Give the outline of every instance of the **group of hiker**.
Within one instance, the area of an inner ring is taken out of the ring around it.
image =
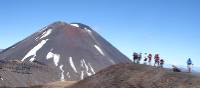
[[[148,53],[144,53],[144,56],[142,53],[138,53],[134,52],[133,55],[133,63],[140,64],[141,60],[143,60],[143,64],[148,65],[152,65],[151,62],[152,64],[152,59],[154,59],[154,65],[153,66],[159,67],[163,68],[164,63],[165,63],[164,59],[161,59],[159,54],[155,54],[153,58],[153,55],[151,53],[147,54]],[[191,59],[190,57],[187,61],[187,64],[188,72],[191,73],[192,66],[193,64]],[[181,69],[180,69],[174,65],[172,65],[172,68],[174,72],[181,72]]]
[[[153,57],[154,59],[154,66],[161,67],[163,67],[164,63],[164,59],[161,59],[159,55],[160,54],[155,54],[154,58],[153,56],[150,52],[150,54],[145,53],[144,56],[141,54],[143,53],[138,53],[134,52],[133,55],[133,63],[135,63],[140,64],[140,60],[141,62],[142,58],[144,63],[142,63],[147,65],[148,62],[148,65],[151,65]],[[141,57],[143,56],[143,58]]]

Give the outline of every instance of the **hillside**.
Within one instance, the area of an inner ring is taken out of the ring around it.
[[[25,87],[31,85],[38,85],[51,82],[60,81],[78,81],[83,79],[88,76],[94,75],[97,72],[107,67],[115,64],[124,63],[130,63],[131,61],[122,53],[94,30],[90,27],[81,23],[69,23],[58,21],[46,26],[39,31],[36,32],[22,40],[0,52],[0,61],[4,61],[5,63],[0,63],[0,65],[8,66],[15,69],[8,69],[5,66],[5,71],[0,71],[2,74],[0,76],[7,80],[4,82],[0,81],[0,87],[5,85],[11,87]],[[22,70],[20,68],[24,68],[24,63],[26,63],[25,67],[30,67],[32,63],[36,62],[44,65],[40,67],[36,68],[30,68],[28,72],[32,75],[23,74],[25,73],[20,74],[16,72],[13,72],[13,70]],[[22,63],[22,64],[13,65],[8,63],[10,61],[16,61]],[[43,67],[50,68],[50,72],[42,70],[38,72],[41,68],[45,68]]]
[[[53,71],[52,68],[51,68],[46,65],[36,62],[31,63],[29,62],[21,62],[17,60],[4,61],[0,60],[0,78],[1,76],[0,83],[0,87],[25,87],[33,85],[40,85],[45,84],[47,83],[56,81],[56,78],[53,76],[58,74],[58,72]]]
[[[194,75],[187,73],[176,73],[169,70],[159,68],[151,67],[143,65],[131,64],[121,64],[117,65],[114,65],[107,68],[99,72],[95,75],[87,78],[75,84],[70,87],[65,87],[68,88],[200,88],[200,76]]]

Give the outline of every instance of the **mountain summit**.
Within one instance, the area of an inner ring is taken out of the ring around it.
[[[8,48],[4,50],[0,53],[0,60],[5,61],[11,61],[16,60],[19,62],[26,63],[26,62],[30,63],[34,63],[36,62],[52,68],[53,72],[57,72],[57,74],[53,75],[50,76],[53,77],[57,80],[80,80],[84,78],[85,77],[90,76],[103,69],[111,65],[121,63],[129,63],[130,61],[129,59],[107,41],[91,28],[88,26],[81,23],[73,23],[69,24],[64,22],[59,21],[51,24],[45,27],[41,30],[35,33],[21,41]],[[37,80],[37,78],[34,79]]]

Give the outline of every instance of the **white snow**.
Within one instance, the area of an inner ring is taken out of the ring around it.
[[[84,59],[83,60],[84,65],[86,68],[87,73],[89,69],[88,70],[88,65],[86,63]]]
[[[35,60],[35,57],[38,50],[43,47],[44,43],[45,45],[48,40],[47,38],[46,40],[42,40],[40,43],[27,53],[23,59],[21,60],[22,62],[27,58],[31,56],[32,56],[34,57],[30,59],[31,62]]]
[[[88,29],[87,31],[90,33],[92,33],[92,31]]]
[[[60,80],[63,81],[65,81],[64,74],[63,65],[60,65],[59,67],[62,72],[61,71],[61,76]]]
[[[84,76],[84,71],[81,71],[81,78],[80,76],[81,80],[83,80]]]
[[[54,54],[54,62],[56,66],[58,66],[59,58],[60,60],[60,55],[58,54]]]
[[[59,54],[55,54],[51,52],[49,52],[46,57],[47,60],[53,58],[54,62],[54,63],[57,67],[60,59],[60,55]]]
[[[71,66],[76,73],[78,73],[75,66],[73,62],[72,57],[69,57],[69,61]]]
[[[92,32],[92,31],[86,28],[84,28],[90,35]]]
[[[87,75],[90,76],[93,74],[89,72],[89,68],[84,59],[83,58],[82,62],[86,70]]]
[[[0,78],[2,81],[5,79],[1,78]]]
[[[81,77],[80,75],[81,81],[84,77],[84,75],[90,76],[94,74],[95,74],[95,72],[90,63],[87,64],[87,63],[83,58],[80,62],[82,63],[80,64],[82,68],[83,66],[84,70],[81,71]],[[87,74],[84,74],[85,73]]]
[[[66,73],[68,74],[66,74],[69,79],[70,77],[69,72]]]
[[[81,67],[83,67],[84,69],[83,61],[81,59]]]
[[[79,25],[77,24],[70,24],[70,25],[75,27],[79,27]]]
[[[49,52],[46,57],[48,59],[53,58],[54,57],[54,53],[50,52]]]
[[[36,58],[34,57],[36,56],[32,57],[29,61],[33,62]]]
[[[52,31],[52,29],[49,29],[43,33],[41,38],[39,39],[41,39],[48,36]]]
[[[91,70],[93,73],[94,75],[95,73],[95,72],[93,68],[89,62],[89,66]]]
[[[99,46],[95,45],[94,46],[99,52],[101,54],[104,56],[104,54],[102,50]]]
[[[93,74],[88,72],[87,71],[87,75],[90,76]]]

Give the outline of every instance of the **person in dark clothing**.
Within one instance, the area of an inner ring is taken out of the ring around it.
[[[173,69],[172,67],[173,72],[181,72],[181,70],[174,65],[172,65]]]
[[[138,55],[137,64],[140,64],[140,60],[142,59],[142,53],[141,53]]]
[[[133,63],[137,63],[136,62],[138,58],[138,54],[134,52],[133,55]]]
[[[160,61],[160,67],[163,68],[164,62],[164,60],[162,58]]]
[[[147,55],[147,53],[145,53],[144,56],[144,63],[146,66],[147,63],[147,58],[148,60]]]

